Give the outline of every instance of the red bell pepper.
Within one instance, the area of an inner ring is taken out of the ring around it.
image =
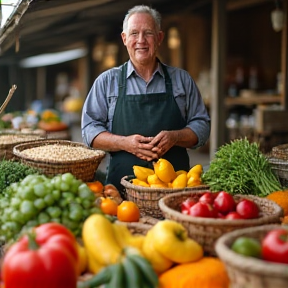
[[[65,227],[57,223],[47,223],[34,228],[32,233],[25,235],[12,245],[4,256],[2,268],[2,279],[6,288],[61,288],[76,288],[77,284],[77,270],[78,256],[76,239],[72,233]]]

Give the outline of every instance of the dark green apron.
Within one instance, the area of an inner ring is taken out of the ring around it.
[[[178,130],[185,127],[186,123],[182,116],[178,106],[174,98],[172,87],[172,82],[165,66],[161,64],[165,77],[166,93],[161,93],[130,95],[126,95],[127,62],[121,66],[119,78],[119,93],[113,118],[112,131],[113,134],[127,136],[135,134],[139,134],[148,137],[153,137],[163,130]],[[106,183],[112,183],[118,188],[120,192],[123,191],[123,187],[120,183],[121,178],[127,175],[134,175],[133,170],[133,165],[137,165],[154,169],[152,162],[145,161],[140,159],[134,155],[125,151],[110,152],[111,157],[107,176]],[[174,146],[161,157],[171,162],[175,170],[189,170],[189,157],[186,148]]]

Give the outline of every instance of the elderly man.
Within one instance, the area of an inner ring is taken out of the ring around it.
[[[196,84],[187,71],[161,63],[157,57],[157,51],[163,40],[165,34],[161,30],[161,16],[156,10],[144,5],[139,5],[129,10],[123,22],[122,40],[127,49],[129,56],[129,61],[120,66],[107,70],[97,77],[86,99],[82,113],[82,135],[85,145],[110,152],[110,160],[106,182],[111,183],[121,190],[120,179],[126,175],[133,175],[133,165],[153,168],[152,162],[160,158],[164,158],[170,161],[176,170],[189,170],[189,157],[186,148],[195,148],[205,144],[210,134],[210,118]]]

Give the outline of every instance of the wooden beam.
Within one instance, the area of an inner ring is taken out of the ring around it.
[[[240,0],[236,1],[228,1],[226,6],[227,8],[227,10],[236,10],[246,8],[257,5],[262,4],[266,2],[271,2],[271,0]]]
[[[285,110],[288,110],[288,70],[287,72],[288,66],[288,29],[287,24],[288,10],[288,6],[287,1],[284,1],[283,7],[284,15],[284,26],[282,32],[282,37],[281,58],[281,67],[282,87],[282,93],[283,105]]]
[[[210,110],[211,118],[211,124],[210,147],[210,159],[214,158],[215,153],[219,147],[225,143],[225,129],[226,131],[225,123],[226,117],[224,101],[225,97],[224,84],[224,78],[226,63],[225,65],[226,45],[226,0],[214,0],[212,10],[212,44],[211,67],[212,71],[211,96],[211,112]]]
[[[100,5],[106,4],[110,2],[114,2],[116,0],[92,0],[88,1],[80,1],[73,3],[67,3],[67,1],[66,0],[64,5],[57,5],[54,7],[48,8],[50,7],[45,6],[45,9],[31,12],[29,14],[27,17],[29,20],[29,18],[33,19],[47,17],[66,14],[68,13],[79,12],[84,9],[88,9],[94,7],[94,8]]]

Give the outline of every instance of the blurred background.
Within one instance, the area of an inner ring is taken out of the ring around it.
[[[273,146],[288,142],[287,108],[287,1],[263,0],[144,0],[140,2],[131,0],[66,0],[56,1],[32,0],[17,1],[1,0],[0,20],[0,102],[3,103],[12,85],[16,83],[17,89],[1,116],[8,113],[14,118],[20,116],[17,129],[35,127],[45,111],[51,111],[66,125],[57,131],[48,131],[50,136],[82,142],[80,127],[82,105],[93,82],[100,73],[109,68],[120,65],[129,58],[121,39],[122,23],[127,10],[135,5],[145,4],[157,9],[162,14],[165,39],[158,56],[164,63],[186,69],[197,83],[212,119],[211,137],[205,146],[190,152],[192,163],[208,163],[219,146],[239,137],[247,137],[252,141],[258,141],[263,152],[269,152]]]

